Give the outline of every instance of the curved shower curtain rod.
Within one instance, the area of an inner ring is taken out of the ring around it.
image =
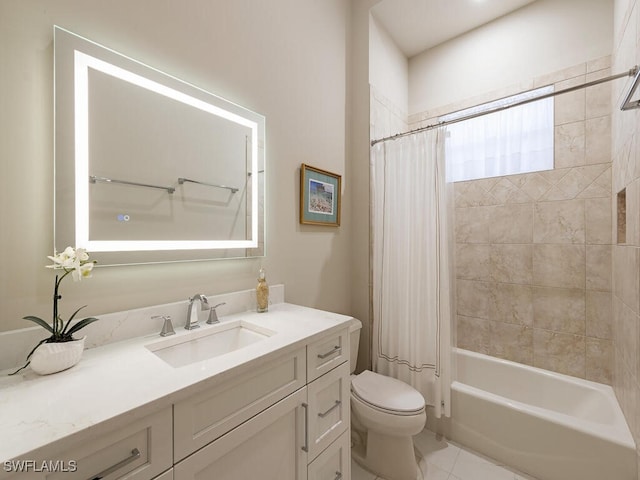
[[[634,76],[633,82],[620,108],[622,110],[627,110],[640,108],[640,101],[630,101],[638,86],[640,78],[640,67],[637,65],[625,72],[595,80],[576,86],[570,87],[546,94],[512,103],[512,104],[497,107],[481,112],[471,114],[447,121],[445,121],[379,139],[372,140],[370,144],[372,147],[379,143],[404,137],[443,126],[452,124],[508,109],[514,107],[566,93],[611,81],[620,78]]]

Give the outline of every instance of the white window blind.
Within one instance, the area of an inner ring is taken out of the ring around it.
[[[448,136],[446,143],[447,174],[449,181],[461,181],[553,169],[554,159],[554,104],[553,97],[544,99],[466,120],[447,126]],[[493,109],[552,92],[554,87],[548,86],[477,106],[440,117],[438,121],[449,121],[465,116]]]

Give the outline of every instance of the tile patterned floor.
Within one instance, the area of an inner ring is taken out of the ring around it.
[[[422,456],[419,465],[423,475],[423,480],[537,480],[533,478],[508,467],[501,465],[494,461],[446,440],[426,429],[414,438],[414,445]],[[352,480],[385,480],[366,471],[352,460],[352,469],[351,476]]]

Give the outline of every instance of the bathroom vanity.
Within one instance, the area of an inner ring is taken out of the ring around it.
[[[269,478],[345,480],[350,478],[349,403],[349,317],[293,305],[283,303],[272,305],[268,313],[245,312],[223,317],[221,323],[188,332],[176,324],[177,335],[163,339],[156,333],[87,350],[81,364],[58,374],[42,377],[28,373],[20,377],[3,377],[0,381],[0,455],[4,465],[0,477],[25,480],[51,478],[160,480]],[[237,346],[219,355],[210,340],[218,335]],[[256,334],[256,339],[243,343],[239,338]],[[204,345],[208,349],[203,355],[198,349]]]

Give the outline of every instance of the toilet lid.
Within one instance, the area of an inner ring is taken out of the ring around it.
[[[405,413],[422,411],[426,405],[423,397],[419,392],[409,385],[399,380],[366,370],[352,379],[351,383],[351,387],[354,393],[363,401],[376,407],[393,412],[401,412]]]

